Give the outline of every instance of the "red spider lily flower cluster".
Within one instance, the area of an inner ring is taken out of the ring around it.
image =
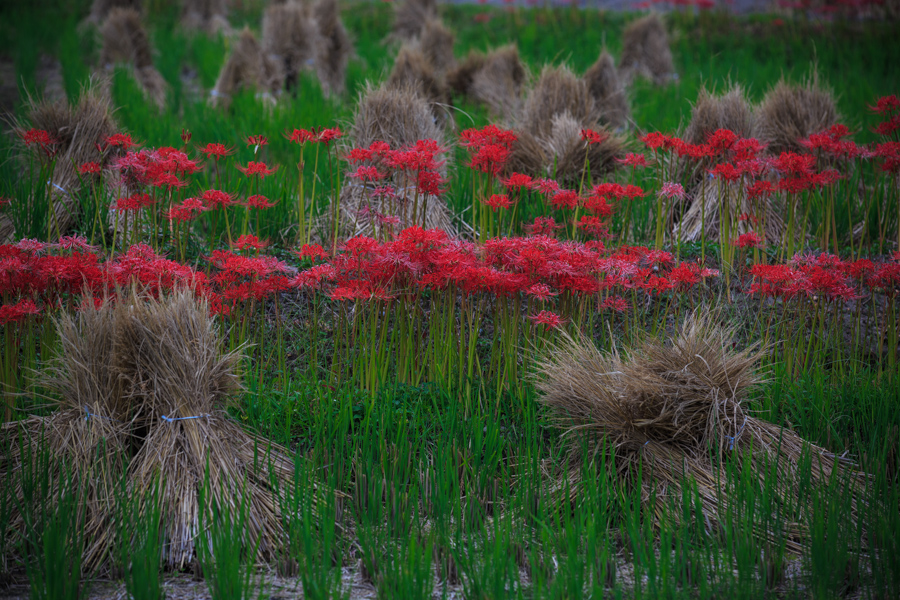
[[[588,144],[598,144],[603,142],[609,138],[609,134],[605,132],[598,131],[590,129],[582,129],[580,133],[581,133],[581,139],[588,142]]]
[[[81,175],[90,175],[99,174],[102,172],[102,168],[100,164],[96,162],[86,162],[79,166],[78,170]]]
[[[217,160],[233,154],[234,150],[221,143],[209,143],[199,151],[206,154],[207,158],[213,158]]]
[[[111,166],[121,172],[126,182],[130,185],[147,185],[160,188],[179,188],[188,185],[184,178],[199,171],[201,167],[196,161],[189,159],[185,153],[171,147],[164,147],[152,150],[128,151],[124,156],[117,158]]]
[[[272,168],[270,169],[264,162],[250,161],[247,166],[238,165],[237,169],[249,177],[256,176],[262,178],[273,174],[277,171],[277,167]]]
[[[261,241],[257,236],[249,234],[238,236],[238,239],[234,241],[233,246],[240,251],[249,250],[247,249],[259,251],[265,248],[269,245],[268,241]]]
[[[900,101],[896,95],[881,97],[871,109],[878,114],[887,115],[887,119],[872,129],[882,136],[888,137],[892,136],[896,131],[900,130]]]
[[[171,206],[166,215],[167,220],[171,222],[186,222],[195,220],[201,213],[208,209],[201,198],[187,198],[181,204]]]
[[[466,129],[460,135],[461,145],[467,148],[471,155],[469,166],[475,170],[497,177],[503,169],[509,157],[513,145],[518,139],[514,131],[501,129],[494,125],[489,125],[481,129]]]
[[[19,135],[23,142],[28,146],[35,144],[41,147],[46,147],[58,143],[47,131],[33,128],[28,130],[19,132]]]
[[[770,265],[756,265],[749,270],[754,279],[749,293],[767,297],[825,299],[839,301],[851,301],[862,297],[867,293],[880,293],[895,297],[900,290],[900,257],[894,256],[892,261],[876,264],[868,260],[845,261],[834,255],[824,253],[817,256],[798,255],[786,264]]]

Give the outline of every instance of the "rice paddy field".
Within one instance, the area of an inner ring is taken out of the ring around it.
[[[221,0],[39,0],[0,8],[0,598],[548,598],[900,598],[900,64],[895,1],[774,3],[766,12],[736,15],[714,2],[643,3],[623,12],[570,4]]]

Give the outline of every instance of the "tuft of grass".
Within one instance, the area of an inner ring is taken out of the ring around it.
[[[165,596],[160,577],[161,555],[164,539],[161,524],[163,514],[160,483],[151,483],[143,498],[125,487],[126,478],[123,478],[123,484],[118,497],[118,558],[123,571],[123,576],[127,593],[134,600],[162,600]]]

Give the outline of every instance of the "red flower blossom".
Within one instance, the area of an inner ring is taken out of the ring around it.
[[[538,314],[528,317],[537,324],[545,325],[545,329],[552,329],[560,327],[564,322],[560,316],[552,312],[546,310],[542,310]]]
[[[260,241],[257,236],[248,234],[239,236],[237,240],[234,241],[233,246],[241,251],[248,249],[256,250],[258,251],[263,249],[269,245],[268,241]]]
[[[757,233],[751,231],[743,234],[733,241],[733,245],[734,245],[740,248],[758,248],[762,246],[763,240]]]
[[[488,199],[484,200],[484,204],[491,207],[495,213],[498,208],[509,209],[511,205],[508,195],[494,194]]]
[[[296,143],[301,145],[308,141],[313,142],[318,141],[315,132],[304,129],[294,129],[290,134],[286,136],[289,142]]]
[[[327,146],[333,141],[341,138],[343,134],[337,126],[333,128],[326,128],[321,130],[317,135],[316,141],[323,143]]]
[[[166,212],[166,217],[170,222],[175,221],[182,222],[191,221],[197,218],[199,214],[207,209],[200,198],[188,198],[183,201],[181,205],[174,205]]]
[[[296,255],[302,259],[307,258],[314,259],[324,259],[328,256],[324,249],[319,244],[304,244],[300,250],[295,252]]]
[[[583,230],[587,233],[592,235],[598,238],[602,238],[608,236],[608,226],[599,217],[584,215],[576,225],[576,227]]]
[[[17,322],[22,320],[29,315],[40,315],[40,310],[36,305],[32,299],[24,299],[12,305],[0,305],[0,326],[4,325],[11,322]]]
[[[763,180],[761,180],[747,186],[746,190],[748,198],[753,199],[763,196],[767,196],[775,192],[775,188],[771,182]]]
[[[628,308],[627,302],[621,296],[607,296],[601,304],[601,309],[612,310],[619,312],[626,312]]]
[[[349,177],[359,179],[362,181],[378,181],[384,178],[385,174],[380,173],[377,168],[373,166],[359,166],[356,170],[347,174]]]
[[[880,113],[889,113],[894,111],[900,109],[900,99],[895,95],[891,95],[887,96],[884,96],[878,99],[875,105],[869,107],[873,112]]]
[[[556,229],[561,229],[562,225],[558,225],[552,217],[536,217],[533,223],[526,226],[526,230],[529,234],[537,236],[542,235],[554,237]]]
[[[516,173],[512,173],[509,177],[501,181],[510,191],[518,190],[531,187],[533,182],[532,177],[526,174]]]
[[[580,198],[577,192],[573,190],[560,190],[553,195],[550,201],[554,209],[563,209],[574,210],[578,205]]]
[[[782,152],[772,163],[773,168],[785,174],[797,175],[810,173],[814,167],[816,162],[816,157],[811,154],[799,154],[791,152]]]
[[[581,136],[582,140],[586,141],[590,144],[596,144],[604,142],[609,136],[609,134],[605,132],[601,132],[590,129],[581,129]]]
[[[585,200],[584,207],[598,217],[610,217],[613,213],[613,209],[607,202],[606,198],[604,196],[592,194]]]
[[[131,138],[130,134],[121,133],[117,133],[106,138],[106,143],[111,146],[117,146],[126,151],[137,144]]]
[[[260,209],[267,209],[275,206],[277,204],[275,202],[271,202],[268,198],[262,195],[256,194],[248,197],[244,205],[249,208]]]
[[[247,138],[246,142],[248,146],[255,146],[254,152],[255,154],[260,146],[268,145],[268,140],[266,136],[260,135],[252,135]]]
[[[881,123],[873,129],[874,132],[886,137],[891,135],[900,128],[900,112],[899,114],[894,115],[889,119]]]
[[[506,146],[498,144],[488,144],[478,148],[472,156],[469,166],[473,169],[479,171],[496,176],[501,172],[510,155],[510,149]]]
[[[651,132],[640,138],[639,138],[649,150],[668,150],[674,147],[674,141],[671,137],[659,132]]]
[[[536,298],[539,300],[544,301],[553,296],[559,295],[550,289],[550,287],[543,283],[539,283],[531,286],[525,290],[526,294]]]
[[[640,167],[642,168],[647,166],[646,157],[642,154],[631,153],[627,153],[624,159],[620,159],[616,158],[616,162],[629,166],[634,169]]]
[[[534,181],[532,185],[533,189],[546,196],[550,196],[561,189],[557,181],[545,178],[541,178]]]
[[[116,201],[115,210],[119,212],[129,211],[134,212],[152,206],[156,202],[149,194],[143,193],[135,193],[128,197],[124,198],[120,198]]]
[[[19,135],[26,145],[29,146],[33,144],[37,144],[42,147],[48,146],[57,143],[55,139],[46,131],[32,128],[26,131],[20,131]]]
[[[79,166],[79,173],[83,175],[92,174],[100,174],[102,171],[102,167],[96,162],[87,162]]]
[[[707,136],[706,144],[712,153],[720,155],[731,149],[734,144],[738,141],[739,136],[730,130],[724,129],[718,129]]]
[[[252,176],[256,175],[263,177],[273,174],[277,171],[277,167],[269,169],[265,163],[250,161],[246,167],[239,165],[236,168],[247,176]]]
[[[712,169],[708,171],[713,177],[729,182],[735,181],[741,177],[741,172],[733,165],[729,163],[720,163]]]
[[[422,193],[434,196],[441,196],[445,190],[441,187],[448,182],[436,171],[424,170],[417,173],[417,189]]]
[[[685,192],[683,187],[680,183],[665,182],[659,192],[658,196],[672,199],[673,198],[681,200],[684,199]]]
[[[222,208],[236,204],[236,196],[219,190],[208,190],[203,193],[202,198],[206,205],[207,209],[215,209],[221,207]]]
[[[223,144],[219,143],[209,143],[199,151],[207,155],[207,158],[213,157],[217,160],[225,156],[233,154],[234,150],[227,147]]]

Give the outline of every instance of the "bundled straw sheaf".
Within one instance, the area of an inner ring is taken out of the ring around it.
[[[315,53],[317,31],[312,21],[307,5],[293,0],[282,4],[273,4],[267,7],[264,13],[262,24],[262,43],[264,53],[272,60],[280,63],[286,79],[285,84],[288,89],[293,88],[301,71],[313,65]]]
[[[279,62],[274,61],[264,54],[260,45],[253,33],[245,27],[227,61],[223,67],[214,88],[211,93],[210,104],[228,106],[232,95],[243,89],[255,90],[263,99],[273,102],[282,89],[284,78],[284,73]]]
[[[435,120],[428,103],[414,88],[399,89],[382,86],[378,88],[367,87],[361,94],[348,141],[355,147],[367,147],[377,141],[387,142],[393,150],[413,146],[420,140],[434,140],[444,147],[448,146],[444,130]],[[375,235],[375,225],[371,219],[360,218],[360,214],[371,201],[372,186],[348,178],[341,191],[340,201],[341,221],[340,236],[345,237],[356,235]],[[418,200],[425,208],[425,221],[427,229],[440,229],[452,234],[456,233],[448,207],[443,199],[430,196]],[[408,181],[398,173],[392,181],[387,182],[395,188],[397,200],[401,205],[411,205],[415,195],[415,183]],[[446,176],[447,162],[441,168],[442,176]]]
[[[799,140],[807,138],[812,134],[822,132],[838,122],[839,116],[833,95],[818,83],[818,75],[814,72],[804,83],[792,85],[781,79],[765,96],[756,111],[756,138],[768,145],[770,153],[777,154],[786,151],[800,152],[804,150]]]
[[[98,308],[90,306],[75,316],[66,314],[57,322],[62,348],[48,372],[47,384],[59,394],[58,410],[48,417],[35,417],[5,425],[2,431],[13,452],[1,474],[4,484],[16,485],[15,473],[42,442],[50,454],[53,481],[61,481],[64,462],[84,494],[88,543],[84,555],[87,570],[100,566],[110,557],[115,542],[114,499],[124,482],[129,493],[141,497],[156,482],[162,481],[164,561],[169,568],[182,568],[190,563],[198,537],[199,489],[207,475],[211,494],[221,506],[236,507],[245,493],[249,509],[247,540],[259,540],[259,557],[272,560],[282,541],[283,533],[272,481],[288,479],[293,467],[284,450],[245,432],[226,414],[225,407],[241,386],[235,369],[241,354],[224,352],[217,325],[207,306],[186,289],[162,300],[136,293],[118,303],[105,302]]]
[[[183,6],[181,20],[181,25],[184,29],[201,31],[211,34],[230,31],[230,25],[227,19],[228,5],[228,0],[183,0]]]
[[[749,221],[739,221],[734,224],[736,228],[731,237],[735,238],[739,235],[753,231],[763,236],[767,242],[776,244],[782,241],[785,225],[782,211],[775,206],[772,198],[748,198],[746,187],[738,182],[723,183],[720,188],[719,183],[708,179],[694,186],[693,200],[674,225],[672,233],[672,240],[696,241],[705,236],[707,240],[719,240],[722,209],[726,210],[733,221],[741,214],[758,215],[758,226],[752,226]]]
[[[418,39],[418,44],[422,52],[437,74],[442,77],[456,65],[456,61],[453,50],[455,41],[455,34],[438,19],[430,19],[425,24]]]
[[[651,339],[621,355],[598,350],[591,341],[564,335],[537,360],[535,382],[541,394],[540,401],[550,409],[555,424],[562,429],[570,447],[570,498],[577,501],[580,466],[583,462],[593,463],[599,454],[612,452],[612,470],[625,488],[638,485],[647,508],[661,521],[666,503],[681,500],[684,477],[693,478],[703,501],[703,511],[711,527],[718,528],[722,498],[718,488],[726,479],[724,468],[729,461],[737,469],[749,468],[759,479],[777,469],[777,493],[784,499],[797,493],[793,485],[802,455],[809,453],[813,459],[811,478],[815,485],[827,483],[834,470],[843,470],[861,484],[861,477],[853,473],[836,456],[803,440],[796,434],[751,416],[743,406],[752,387],[761,381],[756,371],[762,351],[756,345],[740,351],[733,349],[734,330],[718,325],[714,315],[697,313],[689,316],[669,343]],[[806,533],[800,524],[790,524],[788,549],[799,552]],[[756,530],[755,534],[765,537],[768,532]]]
[[[647,77],[658,85],[664,84],[676,76],[667,33],[663,22],[655,12],[633,22],[627,26],[623,33],[623,47],[620,59],[620,70],[622,77],[626,82],[630,82],[636,77]]]
[[[627,126],[630,114],[625,86],[621,81],[612,56],[608,51],[603,50],[596,61],[584,74],[583,79],[595,104],[595,110],[601,123],[614,130],[620,130]]]
[[[474,100],[486,104],[492,112],[498,116],[506,116],[514,113],[520,109],[521,103],[521,93],[527,77],[527,73],[519,55],[518,48],[514,43],[493,50],[486,55],[480,68],[473,72],[471,84],[468,92]]]
[[[102,23],[108,16],[113,9],[120,8],[132,9],[140,13],[143,8],[143,0],[93,0],[90,12],[84,22],[95,25]]]
[[[399,90],[414,89],[419,95],[430,103],[432,113],[437,121],[442,125],[446,124],[450,117],[448,110],[450,103],[449,93],[442,81],[437,77],[431,64],[420,49],[408,44],[404,44],[398,54],[391,72],[386,82],[386,87]]]
[[[320,0],[313,6],[313,18],[317,31],[315,51],[315,64],[317,73],[325,94],[339,96],[343,94],[345,88],[346,70],[349,58],[352,52],[352,45],[348,34],[341,20],[337,0]]]
[[[65,235],[76,225],[79,214],[76,195],[78,184],[77,166],[92,161],[103,163],[104,159],[97,148],[98,143],[101,147],[107,138],[118,131],[118,127],[112,117],[109,100],[97,91],[98,86],[94,80],[87,87],[83,88],[77,104],[70,104],[64,99],[51,102],[28,98],[27,119],[14,124],[14,130],[23,131],[32,128],[47,131],[57,143],[58,155],[48,189],[55,207],[53,212],[55,218],[53,235],[57,224],[61,235]],[[11,239],[13,235],[11,222],[0,217],[0,242]],[[23,157],[36,150],[22,144],[19,152]]]
[[[117,63],[123,63],[133,67],[134,76],[148,98],[156,104],[160,109],[164,108],[168,86],[153,64],[150,42],[142,23],[140,15],[136,10],[129,8],[114,8],[109,14],[100,31],[103,41],[100,64],[108,68]]]
[[[402,41],[411,41],[420,35],[425,25],[430,21],[438,18],[436,0],[406,0],[401,3],[395,4],[395,12],[392,36]]]
[[[535,85],[528,93],[522,112],[521,122],[532,134],[539,138],[549,136],[553,128],[553,118],[558,115],[568,114],[572,118],[585,126],[596,121],[595,104],[584,81],[580,79],[566,66],[555,67],[547,65],[543,68]]]

